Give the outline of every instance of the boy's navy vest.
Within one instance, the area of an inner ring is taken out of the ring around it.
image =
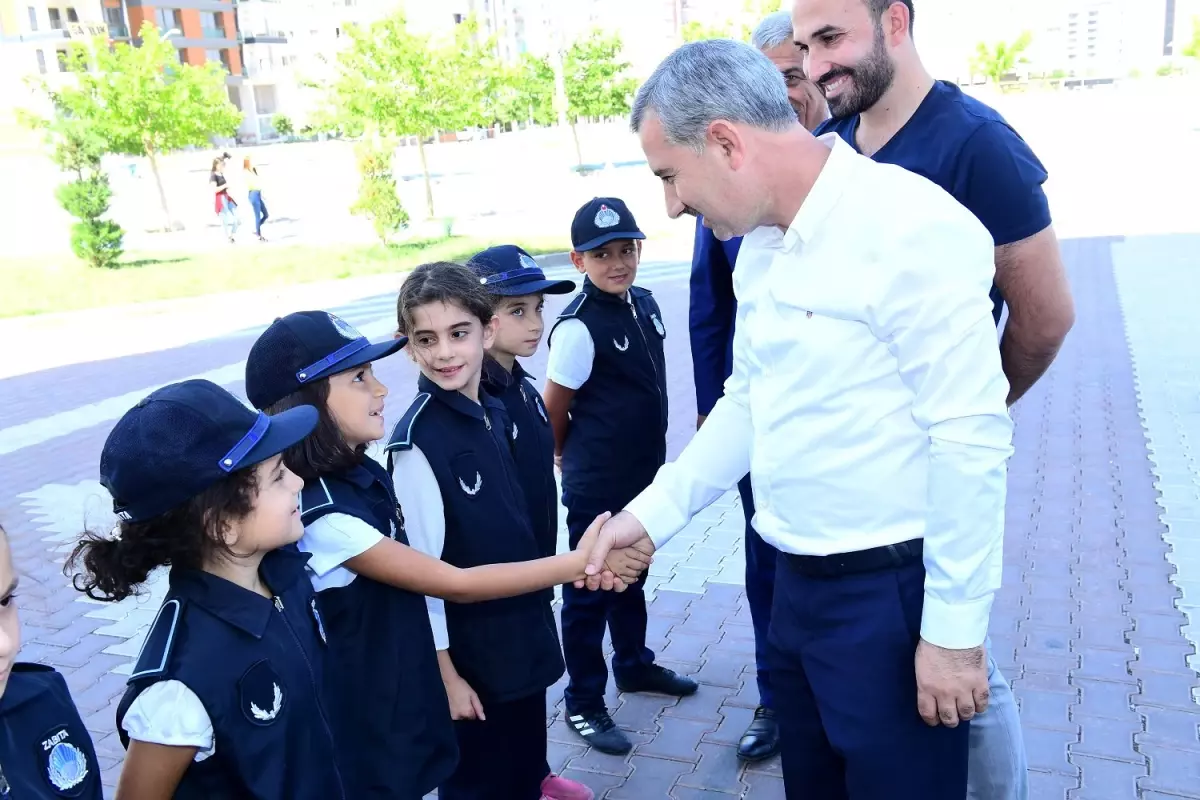
[[[317,597],[329,642],[327,695],[336,701],[335,731],[356,797],[419,799],[445,781],[457,765],[458,752],[443,682],[440,675],[424,596],[358,576],[347,586],[322,590]],[[365,522],[392,539],[407,544],[403,518],[388,473],[371,458],[364,458],[359,466],[309,482],[301,493],[301,515],[306,527],[327,514],[346,514]]]
[[[658,469],[665,463],[668,403],[663,339],[667,336],[659,307],[649,291],[635,286],[629,289],[629,303],[623,297],[602,292],[585,278],[581,292],[570,302],[554,325],[574,317],[585,324],[594,344],[595,355],[589,379],[576,391],[571,405],[569,432],[562,453],[563,493],[610,501],[614,513],[651,483]]]
[[[40,800],[44,798],[82,798],[86,800],[101,800],[103,793],[99,768],[92,741],[72,700],[64,677],[50,667],[28,663],[14,663],[4,695],[0,700],[0,765],[7,787],[0,781],[0,798]]]
[[[275,597],[267,599],[207,572],[172,567],[168,594],[148,635],[117,711],[117,727],[124,746],[130,743],[121,723],[136,697],[152,684],[170,679],[182,682],[198,697],[211,720],[216,748],[212,756],[190,765],[173,797],[182,800],[222,797],[253,798],[350,798],[340,766],[332,756],[335,743],[322,687],[325,653],[321,619],[305,568],[308,556],[288,547],[265,554],[259,571]]]
[[[503,403],[511,424],[511,442],[519,479],[525,496],[540,554],[545,557],[554,555],[557,548],[558,516],[558,491],[554,471],[554,438],[543,400],[533,385],[527,372],[516,362],[511,374],[489,357],[484,364],[482,387],[487,393]]]
[[[392,453],[418,447],[429,463],[441,489],[446,528],[442,560],[460,568],[533,560],[544,555],[534,533],[512,452],[511,425],[502,403],[480,390],[481,406],[458,392],[444,391],[422,375],[418,383],[419,393],[396,427],[386,448]],[[488,702],[506,702],[542,692],[562,676],[565,668],[553,613],[546,592],[535,592],[521,596],[470,604],[445,603],[451,657],[458,673],[480,696],[486,710]]]

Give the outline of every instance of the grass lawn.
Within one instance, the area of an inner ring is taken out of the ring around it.
[[[422,263],[441,260],[461,262],[483,248],[503,242],[468,236],[457,236],[391,245],[295,246],[241,246],[195,253],[127,253],[120,268],[107,270],[87,267],[70,255],[0,260],[0,318],[187,297],[223,292],[406,271]],[[565,237],[522,237],[521,245],[534,255],[570,249]]]

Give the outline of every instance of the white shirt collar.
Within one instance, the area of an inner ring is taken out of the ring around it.
[[[837,133],[833,132],[818,137],[818,141],[830,148],[831,154],[784,236],[783,243],[785,249],[793,249],[798,245],[812,240],[821,229],[824,222],[838,202],[852,177],[859,156]]]

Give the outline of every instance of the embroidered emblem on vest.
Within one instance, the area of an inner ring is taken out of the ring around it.
[[[548,415],[541,400],[539,399],[535,399],[535,405],[538,412],[544,422],[549,423]]]
[[[245,717],[253,724],[263,726],[272,724],[282,711],[286,699],[281,680],[271,666],[268,660],[264,659],[255,663],[242,677],[239,682],[240,703]]]
[[[339,317],[331,313],[327,313],[331,323],[340,335],[349,340],[356,340],[362,337],[360,333],[353,327]]]
[[[473,487],[468,487],[466,483],[459,477],[458,481],[461,488],[468,496],[474,496],[478,493],[482,486],[482,479],[481,475],[477,470],[476,475],[475,483]]]
[[[311,610],[316,623],[318,632],[323,643],[327,643],[326,633],[317,605],[315,596],[310,602]]]
[[[60,726],[43,736],[41,744],[42,758],[47,780],[58,793],[76,797],[80,792],[74,790],[80,787],[89,774],[89,770],[86,756],[82,750],[70,741],[70,733],[65,726]]]
[[[620,217],[618,213],[607,207],[607,205],[601,205],[600,209],[597,213],[594,219],[595,224],[601,228],[609,228],[620,224]]]
[[[665,329],[662,323],[656,314],[651,314],[651,320],[655,329],[660,336],[661,337],[665,337]]]
[[[518,437],[518,426],[514,421],[512,429],[512,439],[515,441]]]
[[[623,352],[627,351],[629,347],[629,340],[628,336],[626,336],[623,343],[619,343],[616,339],[613,339],[613,343],[617,350]]]

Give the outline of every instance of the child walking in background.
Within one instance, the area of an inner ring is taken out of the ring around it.
[[[483,563],[462,570],[408,547],[423,523],[417,498],[422,489],[393,484],[386,470],[365,454],[369,444],[384,437],[385,387],[374,374],[372,362],[391,355],[407,344],[404,338],[373,344],[340,318],[323,311],[305,311],[277,319],[256,341],[247,360],[246,391],[253,405],[274,412],[310,403],[318,409],[319,421],[313,434],[286,454],[286,463],[306,481],[300,499],[305,531],[298,548],[312,555],[308,567],[330,648],[329,693],[338,699],[335,723],[342,761],[348,765],[356,797],[418,799],[439,785],[453,772],[459,756],[435,649],[424,595],[467,603],[527,593],[573,580],[582,574],[586,551],[519,563]]]
[[[618,511],[650,484],[666,456],[667,392],[663,341],[666,335],[659,307],[649,291],[635,286],[643,235],[624,202],[615,198],[595,198],[577,211],[572,226],[572,263],[585,277],[581,291],[563,311],[551,332],[545,401],[561,463],[563,491],[570,542],[576,542],[597,513]],[[563,587],[562,627],[564,652],[570,680],[565,693],[568,724],[583,740],[605,753],[624,754],[633,747],[627,736],[616,727],[603,702],[608,675],[603,653],[603,636],[607,624],[613,641],[613,674],[619,690],[685,696],[696,692],[698,683],[654,663],[654,655],[646,646],[647,608],[641,583],[619,596]]]
[[[64,677],[51,667],[16,661],[21,643],[21,633],[16,600],[18,583],[7,533],[0,525],[0,800],[46,800],[65,796],[87,800],[101,800],[103,793],[98,763],[91,738],[71,697]]]
[[[304,568],[307,557],[291,547],[302,533],[297,497],[303,482],[286,467],[280,454],[309,434],[317,423],[317,410],[303,406],[273,417],[251,411],[225,390],[205,380],[191,380],[164,387],[145,398],[119,420],[105,442],[100,463],[101,482],[112,495],[120,526],[114,538],[85,534],[68,561],[77,588],[95,599],[118,601],[135,593],[156,567],[170,565],[169,591],[146,639],[117,712],[117,729],[128,751],[117,791],[122,798],[350,798],[337,761],[322,684],[325,654],[320,618]]]
[[[243,163],[243,178],[254,217],[256,237],[262,242],[266,241],[261,232],[263,223],[270,217],[262,196],[261,181],[257,168],[253,165],[250,158],[246,156]]]
[[[420,536],[412,538],[414,545],[460,568],[498,561],[519,561],[538,557],[547,547],[538,538],[513,453],[522,436],[537,435],[514,426],[502,403],[480,388],[485,352],[495,344],[496,324],[492,301],[476,275],[463,266],[441,263],[420,266],[404,281],[398,303],[399,331],[409,337],[408,351],[421,370],[416,398],[395,428],[388,445],[396,487]],[[450,700],[460,752],[459,769],[438,789],[441,800],[522,800],[591,798],[588,787],[551,774],[547,761],[546,689],[562,675],[564,669],[549,592],[532,592],[518,597],[470,606],[430,602],[430,615],[443,678]],[[609,568],[622,575],[645,568],[641,562],[632,569],[609,561]]]

